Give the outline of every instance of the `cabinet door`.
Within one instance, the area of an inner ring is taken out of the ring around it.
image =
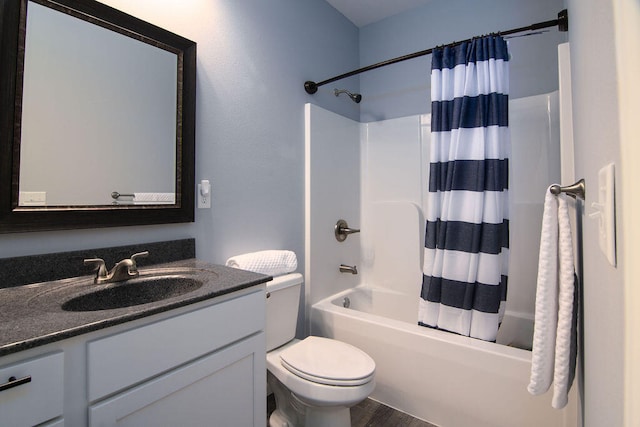
[[[8,388],[0,391],[0,426],[20,427],[25,426],[29,427],[59,417],[63,412],[63,398],[64,356],[61,351],[0,368],[0,385]],[[17,379],[29,380],[23,384],[11,387],[10,383]]]
[[[265,292],[255,292],[246,295],[130,330],[89,342],[87,353],[88,396],[91,403],[120,392],[190,361],[240,340],[264,329],[265,315]]]
[[[89,421],[91,427],[122,426],[179,426],[184,427],[219,426],[223,427],[238,426],[258,426],[263,427],[266,423],[266,362],[264,333],[261,332],[236,344],[189,363],[162,376],[114,396],[89,408]]]

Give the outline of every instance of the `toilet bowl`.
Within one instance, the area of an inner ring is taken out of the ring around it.
[[[267,284],[267,323],[266,327],[267,343],[267,381],[275,396],[276,408],[270,417],[269,422],[270,427],[350,427],[350,407],[364,400],[374,389],[375,362],[363,351],[349,344],[327,338],[311,336],[302,340],[294,339],[300,289],[302,282],[302,276],[297,274],[282,276]]]

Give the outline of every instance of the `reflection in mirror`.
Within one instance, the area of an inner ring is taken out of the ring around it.
[[[171,196],[166,198],[171,204],[175,200],[177,85],[178,55],[34,2],[29,2],[26,26],[22,104],[19,189],[19,206],[65,206],[108,205],[115,201],[110,194],[116,191],[124,194],[156,193]],[[126,203],[127,197],[120,197],[118,201]]]
[[[196,43],[93,0],[0,0],[1,13],[0,78],[0,128],[0,232],[186,222],[194,220],[195,69]]]

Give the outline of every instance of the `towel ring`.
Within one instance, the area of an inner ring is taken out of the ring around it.
[[[564,187],[555,184],[550,187],[550,192],[555,195],[559,195],[560,193],[564,193],[573,198],[578,199],[585,200],[585,195],[586,191],[585,186],[585,179],[581,179],[572,185]]]

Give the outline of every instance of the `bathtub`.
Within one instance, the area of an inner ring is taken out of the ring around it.
[[[360,286],[332,296],[313,305],[311,309],[311,333],[337,339],[359,347],[370,355],[376,362],[376,388],[370,398],[441,427],[511,427],[518,426],[577,427],[576,386],[572,387],[569,403],[562,411],[551,408],[551,390],[542,396],[531,396],[526,389],[530,373],[531,351],[517,347],[529,347],[531,342],[532,320],[524,316],[506,315],[496,344],[423,327],[417,325],[417,312],[418,298],[388,290]]]

